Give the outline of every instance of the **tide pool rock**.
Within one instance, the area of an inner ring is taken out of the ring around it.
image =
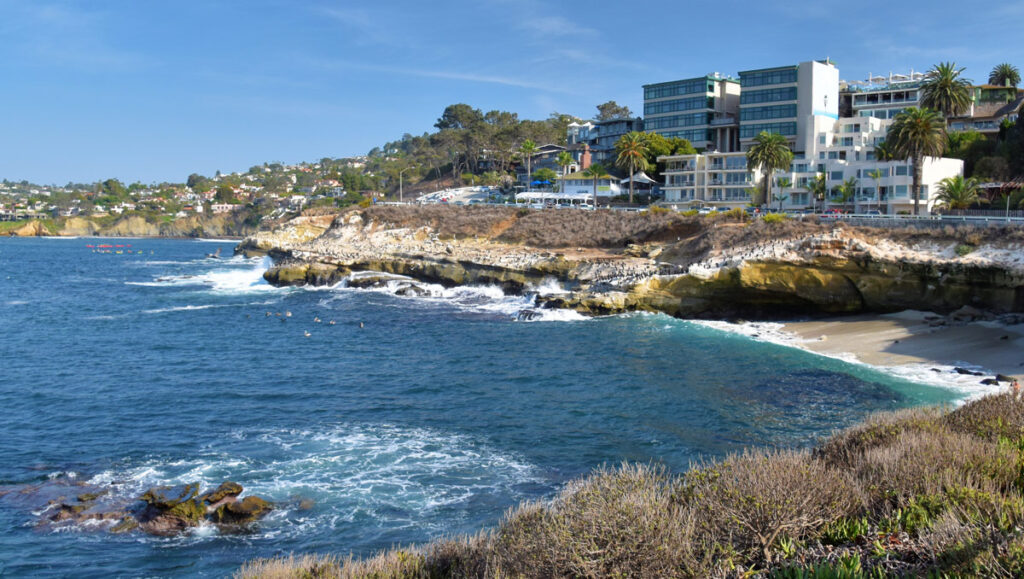
[[[225,481],[212,491],[205,493],[199,497],[199,500],[208,504],[214,504],[228,497],[236,497],[242,493],[244,489],[241,484],[231,481]]]
[[[254,521],[268,513],[272,510],[272,506],[268,501],[256,496],[249,496],[239,501],[225,503],[218,507],[211,516],[211,520],[216,523],[223,524],[244,524]]]

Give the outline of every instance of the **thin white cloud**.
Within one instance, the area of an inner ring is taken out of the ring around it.
[[[318,60],[306,60],[308,64],[314,67],[329,70],[349,69],[403,76],[409,76],[500,85],[556,93],[575,94],[561,86],[536,82],[505,76],[453,71],[407,68],[373,64]]]
[[[149,59],[137,52],[114,47],[110,41],[111,35],[107,33],[108,19],[103,13],[65,4],[36,2],[31,4],[10,4],[1,29],[8,49],[17,54],[25,64],[74,68],[89,71],[126,71],[147,64]]]

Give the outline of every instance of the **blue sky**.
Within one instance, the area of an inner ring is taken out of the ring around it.
[[[0,178],[59,184],[116,177],[126,182],[184,181],[188,174],[238,171],[266,161],[294,162],[362,154],[387,141],[428,131],[447,105],[463,101],[477,108],[515,111],[523,118],[541,119],[556,111],[590,118],[598,104],[612,99],[642,113],[642,85],[718,72],[725,73],[831,57],[847,81],[873,74],[925,70],[938,61],[955,60],[974,81],[983,81],[995,63],[1010,62],[1024,69],[1024,49],[1019,41],[1024,1],[983,3],[979,9],[965,2],[898,2],[860,1],[667,2],[488,0],[433,2],[378,0],[374,2],[235,0],[152,2],[144,0],[0,0]]]

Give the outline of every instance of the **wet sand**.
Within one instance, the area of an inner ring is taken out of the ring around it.
[[[980,367],[993,374],[998,373],[1016,377],[1024,383],[1024,325],[1009,326],[993,322],[977,321],[959,325],[931,326],[926,318],[935,315],[927,312],[906,311],[894,314],[859,316],[812,321],[786,323],[783,328],[804,340],[800,346],[812,351],[830,355],[851,354],[862,362],[876,366],[896,366],[910,364],[927,364]]]

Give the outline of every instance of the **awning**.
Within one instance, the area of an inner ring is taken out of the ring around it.
[[[636,183],[654,184],[658,184],[660,183],[648,176],[645,172],[641,171],[633,175],[633,177],[625,179],[621,182],[623,185],[627,184],[632,181]]]

